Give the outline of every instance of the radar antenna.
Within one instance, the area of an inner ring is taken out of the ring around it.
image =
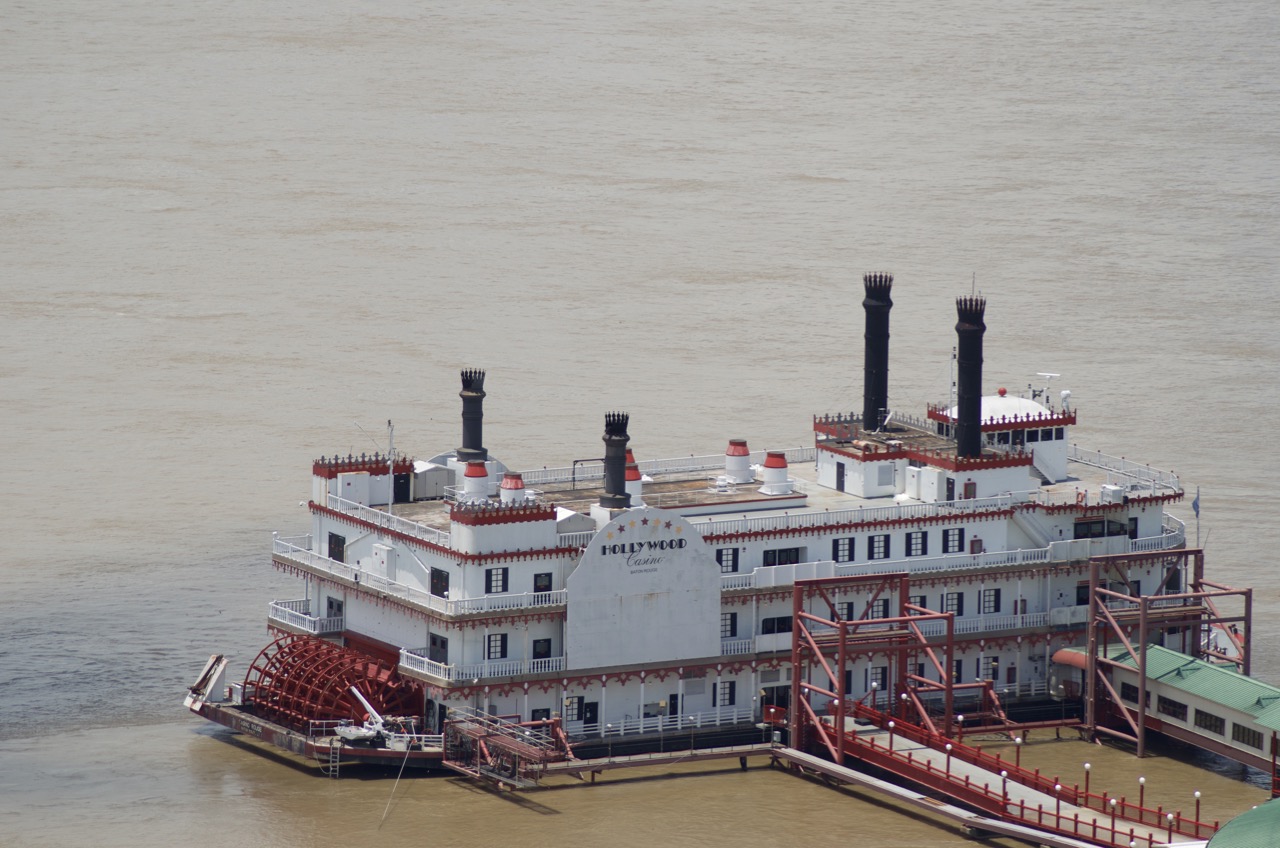
[[[1034,389],[1030,383],[1028,387],[1032,401],[1042,396],[1045,398],[1046,405],[1052,408],[1053,404],[1049,391],[1049,385],[1052,379],[1062,376],[1058,373],[1044,372],[1037,372],[1037,376],[1044,379],[1044,387],[1040,389]]]

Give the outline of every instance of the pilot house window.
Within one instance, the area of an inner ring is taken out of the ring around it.
[[[771,566],[797,564],[801,561],[801,548],[795,547],[794,548],[772,549],[764,551],[764,566]]]

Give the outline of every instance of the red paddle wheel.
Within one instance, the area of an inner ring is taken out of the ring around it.
[[[387,663],[333,643],[307,636],[285,635],[263,648],[245,677],[245,702],[254,706],[261,717],[286,725],[305,725],[311,721],[348,720],[359,725],[370,716],[350,691],[354,685],[382,716],[417,716],[422,714],[424,695],[421,684],[402,677]]]

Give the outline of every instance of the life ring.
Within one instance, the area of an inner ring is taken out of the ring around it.
[[[1076,501],[1077,505],[1084,505],[1086,497],[1086,492],[1082,491],[1078,491],[1076,495]]]

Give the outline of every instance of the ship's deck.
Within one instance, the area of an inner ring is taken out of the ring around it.
[[[819,485],[813,461],[790,463],[787,476],[796,483],[792,495],[769,495],[761,492],[761,481],[727,486],[721,480],[724,468],[656,474],[645,477],[642,497],[648,506],[681,510],[694,523],[729,517],[764,517],[802,511],[830,511],[923,503],[904,495],[868,498]],[[1132,476],[1076,460],[1068,463],[1069,477],[1064,481],[1029,486],[1027,496],[1042,503],[1076,503],[1083,494],[1088,503],[1098,503],[1103,484],[1135,485]],[[604,493],[601,479],[545,483],[532,492],[539,502],[587,514]],[[445,532],[449,532],[451,502],[446,499],[395,504],[394,515]],[[955,451],[952,440],[918,428],[902,426],[873,439],[885,450],[891,439],[909,449],[931,451]],[[829,443],[844,449],[853,443],[833,440]],[[1174,476],[1152,471],[1156,475],[1176,480]],[[986,451],[984,456],[999,457],[997,453]]]

